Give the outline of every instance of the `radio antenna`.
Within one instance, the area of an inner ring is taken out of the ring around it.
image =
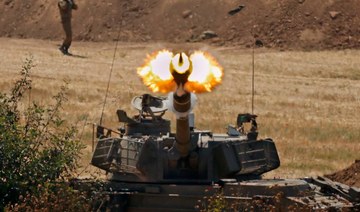
[[[251,113],[254,114],[254,108],[255,90],[255,46],[256,42],[255,37],[255,33],[254,33],[256,25],[256,21],[254,26],[253,24],[253,26],[251,30],[251,34],[253,38],[252,43],[252,63],[252,70],[251,87]],[[254,21],[256,16],[255,6],[252,11],[253,13]]]
[[[100,120],[100,127],[102,124],[103,117],[104,111],[104,110],[106,103],[108,95],[109,88],[110,84],[111,77],[113,69],[115,58],[118,46],[118,44],[120,36],[120,26],[118,30],[118,34],[117,36],[115,48],[114,52],[111,66],[108,80],[106,92],[104,101],[102,110]]]
[[[252,51],[252,114],[254,114],[254,103],[255,87],[254,83],[255,81],[254,82],[255,75],[255,59],[254,55],[255,47],[255,37],[253,32],[252,34],[253,38]]]

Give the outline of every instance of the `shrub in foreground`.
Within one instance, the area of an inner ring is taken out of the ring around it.
[[[9,209],[24,210],[35,210],[39,209],[64,211],[64,207],[71,208],[84,207],[85,200],[82,196],[77,194],[68,186],[66,182],[77,167],[77,160],[83,147],[80,141],[75,138],[76,132],[75,127],[67,126],[60,113],[63,102],[66,101],[66,86],[62,87],[58,93],[54,98],[53,104],[48,106],[42,106],[35,103],[28,103],[27,108],[20,110],[25,104],[23,102],[25,94],[31,90],[31,80],[29,76],[29,72],[33,66],[32,59],[27,59],[23,66],[20,79],[16,81],[9,94],[0,93],[0,212],[6,207]]]

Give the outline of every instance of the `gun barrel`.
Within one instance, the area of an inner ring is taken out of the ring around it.
[[[173,104],[174,110],[180,113],[185,114],[177,118],[176,123],[176,133],[175,137],[177,143],[173,144],[183,158],[189,154],[190,146],[190,133],[189,118],[189,114],[191,107],[191,94],[187,92],[183,95],[179,96],[175,92],[173,95]]]

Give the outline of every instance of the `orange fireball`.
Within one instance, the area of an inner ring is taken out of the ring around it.
[[[149,87],[151,91],[156,92],[168,93],[175,90],[179,83],[182,84],[186,91],[196,93],[209,92],[216,86],[221,83],[223,73],[223,69],[215,59],[210,54],[200,51],[196,51],[188,56],[187,54],[183,52],[175,54],[167,50],[162,50],[149,55],[148,55],[144,65],[138,68],[137,72],[142,79],[145,85]]]

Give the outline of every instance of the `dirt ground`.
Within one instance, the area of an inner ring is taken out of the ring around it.
[[[340,182],[350,186],[354,186],[360,188],[360,160],[356,160],[353,164],[345,169],[334,173],[326,176],[332,180]]]
[[[329,49],[360,48],[360,5],[358,0],[253,0],[129,0],[78,0],[79,9],[73,13],[73,28],[75,40],[90,41],[111,41],[118,38],[125,42],[149,42],[160,41],[181,43],[186,42],[205,42],[218,45],[250,47],[257,39],[257,44],[268,47],[284,49]],[[58,40],[62,38],[58,9],[55,0],[34,0],[30,1],[14,0],[3,0],[0,4],[0,37],[32,38]]]

